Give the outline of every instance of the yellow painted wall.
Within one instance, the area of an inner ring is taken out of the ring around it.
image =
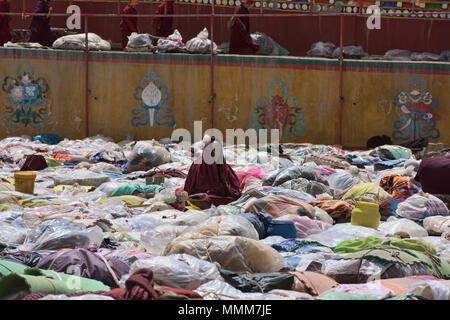
[[[108,53],[94,53],[89,63],[89,134],[110,136],[117,141],[130,137],[137,139],[158,139],[170,136],[173,129],[185,128],[193,132],[194,120],[203,120],[203,131],[210,126],[210,70],[208,56],[163,55]],[[282,142],[308,142],[320,144],[339,144],[339,69],[336,61],[311,59],[218,56],[215,71],[215,94],[214,127],[221,130],[242,128],[247,129],[260,99],[269,96],[268,89],[274,81],[279,81],[285,88],[285,98],[289,96],[297,100],[305,125],[300,136],[283,136]],[[365,146],[367,139],[375,135],[386,134],[392,137],[394,121],[398,120],[401,111],[392,105],[394,98],[403,90],[415,74],[424,82],[425,88],[440,104],[436,111],[441,117],[437,126],[440,132],[440,140],[450,146],[450,133],[446,126],[449,122],[450,86],[450,63],[440,67],[439,72],[410,70],[408,65],[403,64],[400,71],[375,70],[377,62],[372,62],[370,70],[347,68],[343,78],[344,87],[343,126],[342,137],[344,146]],[[64,51],[11,50],[2,48],[0,52],[0,85],[7,76],[15,77],[18,69],[23,63],[29,63],[35,70],[35,76],[45,78],[50,88],[45,98],[50,115],[46,129],[12,128],[7,126],[4,117],[9,95],[0,89],[0,124],[0,138],[25,134],[32,136],[45,133],[52,133],[72,139],[85,137],[85,64],[82,52]],[[167,103],[175,120],[175,126],[132,126],[133,111],[140,104],[132,95],[150,71],[160,78],[162,86],[166,86],[170,96]]]

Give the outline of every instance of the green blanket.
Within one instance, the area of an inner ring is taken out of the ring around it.
[[[155,193],[164,189],[165,188],[159,185],[146,185],[130,184],[126,184],[128,185],[124,185],[117,187],[111,195],[111,197],[114,197],[126,195],[134,195],[134,193],[145,193],[143,194],[151,193]]]
[[[350,240],[346,240],[341,242],[335,247],[334,251],[336,254],[351,253],[360,251],[368,248],[375,247],[383,245],[381,244],[389,245],[400,248],[409,249],[418,251],[425,252],[436,255],[437,253],[436,249],[431,245],[423,241],[416,239],[409,239],[387,238],[386,239],[369,236],[369,237],[357,239]]]

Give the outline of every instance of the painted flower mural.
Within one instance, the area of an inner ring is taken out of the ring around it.
[[[399,108],[401,112],[400,119],[394,122],[394,129],[396,129],[393,133],[394,140],[407,141],[422,138],[436,139],[440,137],[440,132],[436,127],[440,117],[436,110],[439,105],[438,101],[432,97],[430,93],[425,91],[425,83],[417,76],[413,76],[408,83],[406,87],[406,91],[402,92],[394,99],[393,103],[395,107]]]
[[[141,81],[141,85],[136,88],[133,96],[140,104],[137,108],[132,110],[132,114],[136,116],[132,118],[132,126],[145,126],[150,125],[152,128],[155,124],[158,126],[174,126],[175,120],[171,114],[172,112],[168,105],[168,102],[170,95],[166,86],[161,86],[161,79],[153,72],[149,72]]]
[[[25,127],[38,128],[46,128],[49,115],[46,104],[46,99],[45,95],[48,91],[49,87],[45,79],[41,77],[36,78],[36,71],[29,62],[24,62],[19,67],[14,78],[9,76],[3,79],[2,90],[9,95],[6,100],[7,100],[6,110],[3,114],[6,127],[15,128]]]
[[[267,129],[270,133],[270,129],[279,129],[282,136],[300,136],[306,128],[306,123],[302,121],[303,115],[300,111],[299,102],[293,97],[287,95],[287,89],[283,84],[281,80],[273,80],[267,91],[267,96],[262,98],[258,101],[257,106],[251,116],[251,119],[249,123],[249,128],[258,129]]]

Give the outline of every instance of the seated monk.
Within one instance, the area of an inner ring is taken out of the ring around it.
[[[223,155],[223,151],[221,143],[217,141],[212,137],[210,142],[207,143],[202,153],[202,158],[195,161],[190,167],[187,178],[185,182],[184,190],[190,195],[202,193],[206,193],[215,206],[227,204],[236,200],[241,196],[239,185],[239,180],[232,168],[227,164]]]

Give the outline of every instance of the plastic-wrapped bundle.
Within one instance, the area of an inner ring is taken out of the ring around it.
[[[354,186],[357,184],[362,182],[359,177],[358,175],[348,174],[343,174],[335,173],[337,174],[333,174],[328,177],[328,183],[333,193],[334,198],[337,199],[341,199],[347,191],[348,191]]]
[[[202,54],[209,53],[211,48],[211,41],[212,40],[208,39],[209,34],[208,31],[205,27],[196,37],[190,40],[186,43],[186,48],[188,52],[193,53],[197,53]],[[213,52],[216,53],[217,51],[217,46],[214,42],[213,45]]]
[[[380,237],[384,237],[387,233],[383,231],[379,231],[374,229],[361,226],[351,225],[351,223],[339,223],[334,225],[328,229],[320,233],[307,236],[304,240],[312,241],[316,241],[330,247],[334,247],[344,240],[350,240],[360,238],[364,238],[369,236]]]
[[[274,249],[256,240],[238,236],[220,236],[216,237],[193,239],[176,239],[168,244],[164,250],[163,255],[169,255],[179,253],[185,253],[191,255],[200,259],[219,263],[222,268],[236,272],[248,272],[252,273],[265,272],[276,272],[285,267],[286,265],[281,255]]]
[[[434,235],[438,236],[442,234],[446,231],[450,231],[450,216],[430,216],[432,217],[428,217],[423,220],[423,225],[424,227],[427,231],[429,235]]]
[[[394,50],[390,50],[385,53],[384,58],[388,60],[392,60],[409,61],[411,60],[411,52],[407,50],[393,49]]]
[[[253,40],[259,45],[259,49],[256,53],[256,54],[267,55],[278,55],[279,51],[272,38],[265,34],[260,32],[255,32],[250,35]]]
[[[318,220],[313,220],[307,217],[300,216],[294,215],[286,215],[275,219],[275,221],[292,221],[294,224],[297,232],[296,237],[299,238],[304,238],[312,234],[320,233],[332,227],[333,226],[329,223]]]
[[[447,51],[443,51],[440,56],[440,57],[442,61],[446,61],[450,62],[450,50],[445,50]]]
[[[180,288],[189,290],[193,290],[203,284],[212,280],[223,280],[215,264],[186,254],[173,254],[175,255],[164,256],[160,256],[149,259],[139,260],[133,263],[130,268],[130,272],[128,276],[140,269],[144,268],[148,268],[152,269],[155,282],[160,285],[169,286],[175,288]],[[121,281],[122,282],[127,276],[124,277]]]
[[[380,225],[379,229],[391,235],[397,235],[408,238],[415,237],[425,237],[429,235],[426,230],[418,224],[413,221],[404,218],[402,219],[398,219],[394,217],[390,217],[388,220]]]
[[[80,50],[85,50],[85,34],[68,35],[58,38],[53,44],[53,48],[57,49]],[[88,46],[89,50],[111,51],[111,44],[107,41],[104,40],[96,34],[92,33],[88,33]]]
[[[143,34],[139,34],[134,32],[129,36],[128,37],[128,41],[127,48],[138,49],[152,49],[154,48],[152,44],[152,39],[151,35],[147,33]]]
[[[363,57],[367,56],[367,54],[362,47],[363,46],[344,46],[343,49],[343,54],[344,58],[351,59],[360,59]],[[339,58],[340,56],[340,47],[337,47],[333,52],[332,57],[335,58]]]
[[[290,180],[298,178],[305,178],[305,179],[319,182],[325,185],[328,185],[328,181],[319,174],[312,168],[303,166],[301,167],[295,165],[290,167],[271,173],[263,177],[263,185],[268,186],[266,185],[276,186],[280,185]]]
[[[180,235],[188,226],[179,226],[168,224],[162,224],[149,231],[145,232],[141,234],[140,244],[142,244],[148,252],[153,253],[151,254],[161,255],[166,245]]]
[[[444,202],[438,198],[430,194],[422,192],[415,194],[399,204],[397,209],[396,214],[401,217],[411,219],[411,220],[422,221],[424,218],[434,216],[448,216],[449,212]]]
[[[411,58],[411,60],[416,61],[440,61],[441,59],[440,55],[435,54],[426,52],[424,53],[412,53]]]
[[[21,244],[24,242],[26,235],[26,229],[17,227],[5,222],[0,222],[0,243]]]
[[[312,44],[311,49],[307,52],[307,56],[331,58],[336,47],[333,43],[329,42],[317,42]]]
[[[97,226],[91,228],[87,228],[82,224],[73,222],[66,219],[56,219],[44,223],[33,229],[29,230],[21,250],[27,251],[48,250],[56,250],[64,248],[74,248],[91,245],[95,245],[100,246],[103,239],[103,234],[102,229]]]
[[[157,48],[164,51],[171,52],[176,52],[184,49],[186,46],[182,41],[182,37],[178,30],[175,30],[173,34],[171,35],[166,39],[158,39],[157,44]]]
[[[345,193],[341,200],[348,200],[368,202],[375,203],[379,204],[392,199],[392,196],[378,185],[374,183],[359,183],[351,188],[347,193]]]
[[[166,163],[170,162],[170,153],[163,147],[140,141],[135,145],[131,154],[128,158],[128,161],[125,169],[127,172],[142,171],[147,171],[160,165]]]
[[[222,216],[212,217],[200,224],[186,229],[176,240],[187,239],[195,237],[227,236],[239,236],[257,240],[259,240],[259,235],[252,223],[245,218],[237,215],[231,215],[227,216]]]
[[[78,170],[74,170],[67,174],[62,175],[54,177],[52,177],[56,185],[72,185],[76,183],[80,185],[87,186],[99,186],[104,183],[111,180],[107,175],[95,173],[91,171],[84,169],[80,169]]]

